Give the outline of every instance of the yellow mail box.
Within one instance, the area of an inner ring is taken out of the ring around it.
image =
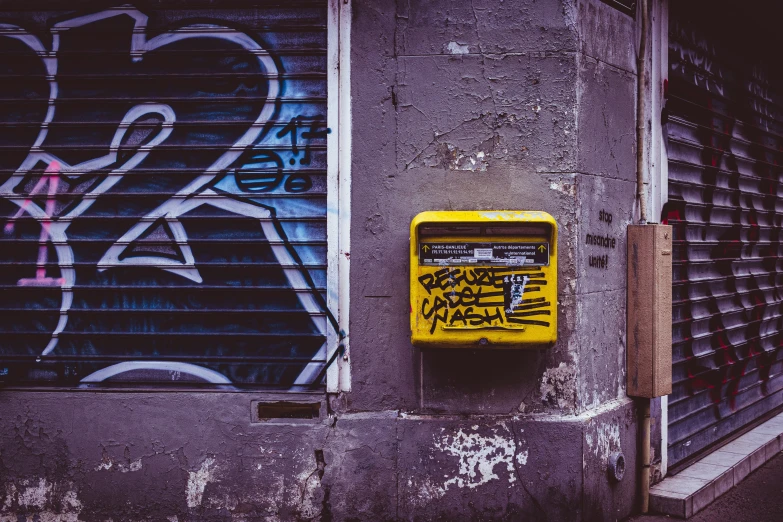
[[[537,211],[431,211],[418,214],[411,223],[410,262],[411,337],[413,344],[420,347],[507,348],[536,348],[554,343],[557,337],[557,224],[549,213]]]

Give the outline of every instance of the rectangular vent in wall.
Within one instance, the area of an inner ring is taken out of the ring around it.
[[[308,403],[288,402],[260,402],[253,401],[252,406],[253,422],[262,422],[280,420],[288,421],[295,420],[308,420],[319,419],[321,414],[321,402]]]

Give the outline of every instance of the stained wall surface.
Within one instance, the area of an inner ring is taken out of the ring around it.
[[[431,412],[500,413],[553,410],[581,412],[623,395],[624,377],[625,226],[631,221],[635,186],[634,125],[635,85],[632,18],[599,2],[472,3],[430,2],[425,5],[400,5],[393,20],[382,10],[356,5],[354,22],[357,32],[373,35],[353,48],[353,66],[370,73],[353,77],[354,173],[352,241],[352,343],[354,378],[349,404],[355,409],[416,408]],[[412,217],[423,210],[546,210],[559,224],[559,340],[552,349],[508,352],[420,352],[409,347],[407,320],[407,260],[408,226]]]
[[[635,72],[633,18],[597,0],[499,0],[407,2],[351,1],[352,204],[351,209],[350,337],[351,392],[328,396],[323,393],[271,394],[261,391],[123,391],[7,389],[0,391],[0,517],[60,520],[510,520],[524,519],[589,520],[622,518],[633,510],[636,492],[636,408],[625,396],[625,228],[633,213]],[[502,351],[418,351],[409,341],[408,248],[410,219],[424,210],[546,210],[559,224],[558,341],[553,347]],[[259,419],[255,401],[316,404],[315,418]],[[609,480],[606,460],[617,451],[624,452],[628,473],[620,483]],[[280,181],[281,208],[305,209]],[[255,188],[267,188],[275,180],[254,178]],[[328,325],[328,309],[309,314]],[[289,136],[283,135],[288,157],[296,160]]]

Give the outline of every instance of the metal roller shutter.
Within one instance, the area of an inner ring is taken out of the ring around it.
[[[6,383],[20,385],[165,385],[290,388],[296,385],[322,387],[327,337],[334,338],[336,323],[326,306],[327,287],[327,7],[326,2],[158,2],[101,10],[96,2],[38,3],[34,12],[27,3],[0,2],[0,222],[0,376]]]
[[[728,34],[745,34],[730,25],[739,21],[725,21],[728,26],[717,28],[707,13],[714,5],[699,11],[688,11],[682,2],[673,2],[671,18],[667,122],[669,165],[669,201],[661,217],[674,227],[673,308],[673,392],[669,399],[669,463],[674,465],[726,436],[783,403],[783,357],[781,332],[783,325],[783,251],[780,228],[783,217],[783,189],[781,183],[783,152],[783,103],[779,84],[757,52],[744,52]]]

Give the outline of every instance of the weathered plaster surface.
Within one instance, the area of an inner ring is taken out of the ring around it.
[[[460,428],[456,433],[446,434],[436,437],[434,448],[459,458],[459,468],[458,475],[450,478],[443,483],[443,490],[448,490],[450,486],[473,489],[492,480],[502,480],[495,470],[496,466],[500,466],[502,475],[504,467],[508,473],[507,482],[512,483],[516,481],[514,463],[526,463],[527,457],[527,451],[519,451],[516,442],[508,429],[503,426],[506,436],[497,433],[497,428],[493,428],[493,436],[485,437],[478,433],[479,425],[473,425],[470,431],[464,431]]]
[[[188,472],[188,479],[186,488],[187,504],[189,508],[195,508],[201,506],[202,501],[205,488],[210,481],[214,480],[215,470],[215,459],[208,456],[197,471]]]
[[[548,368],[544,373],[541,379],[540,393],[542,402],[553,406],[563,411],[568,411],[572,412],[576,410],[576,400],[577,396],[576,381],[576,369],[572,366],[567,365],[565,362],[561,362],[556,368]]]
[[[608,478],[599,475],[589,486],[583,479],[584,470],[603,469],[609,452],[621,449],[631,455],[636,442],[631,403],[619,402],[588,414],[565,418],[559,415],[425,416],[398,412],[338,413],[310,423],[251,423],[247,412],[254,394],[169,393],[164,395],[116,393],[103,394],[5,391],[0,396],[0,481],[0,520],[16,520],[16,516],[54,520],[93,522],[110,519],[134,521],[168,519],[195,521],[287,520],[426,520],[468,513],[485,513],[484,520],[507,519],[517,516],[548,517],[553,520],[580,520],[583,489],[609,487]],[[148,421],[173,406],[180,413],[169,418],[165,431]],[[64,411],[57,408],[64,398],[73,408]],[[117,423],[116,411],[124,411],[124,424]],[[192,437],[194,425],[204,437]],[[632,487],[632,476],[623,488]]]
[[[617,399],[624,396],[624,263],[620,247],[615,249],[611,271],[591,271],[584,235],[595,229],[619,237],[633,210],[633,98],[632,21],[597,0],[476,0],[470,2],[353,0],[351,56],[353,120],[351,259],[352,393],[329,399],[333,415],[313,422],[250,423],[250,403],[265,396],[253,393],[64,393],[0,391],[0,520],[120,521],[455,520],[611,520],[629,514],[635,494],[636,478],[630,474],[619,484],[610,483],[606,473],[607,454],[622,449],[632,470],[636,461],[635,407]],[[526,351],[417,351],[409,343],[408,226],[416,212],[435,209],[530,209],[550,212],[559,224],[558,343]],[[602,209],[613,214],[611,227],[599,217]]]

